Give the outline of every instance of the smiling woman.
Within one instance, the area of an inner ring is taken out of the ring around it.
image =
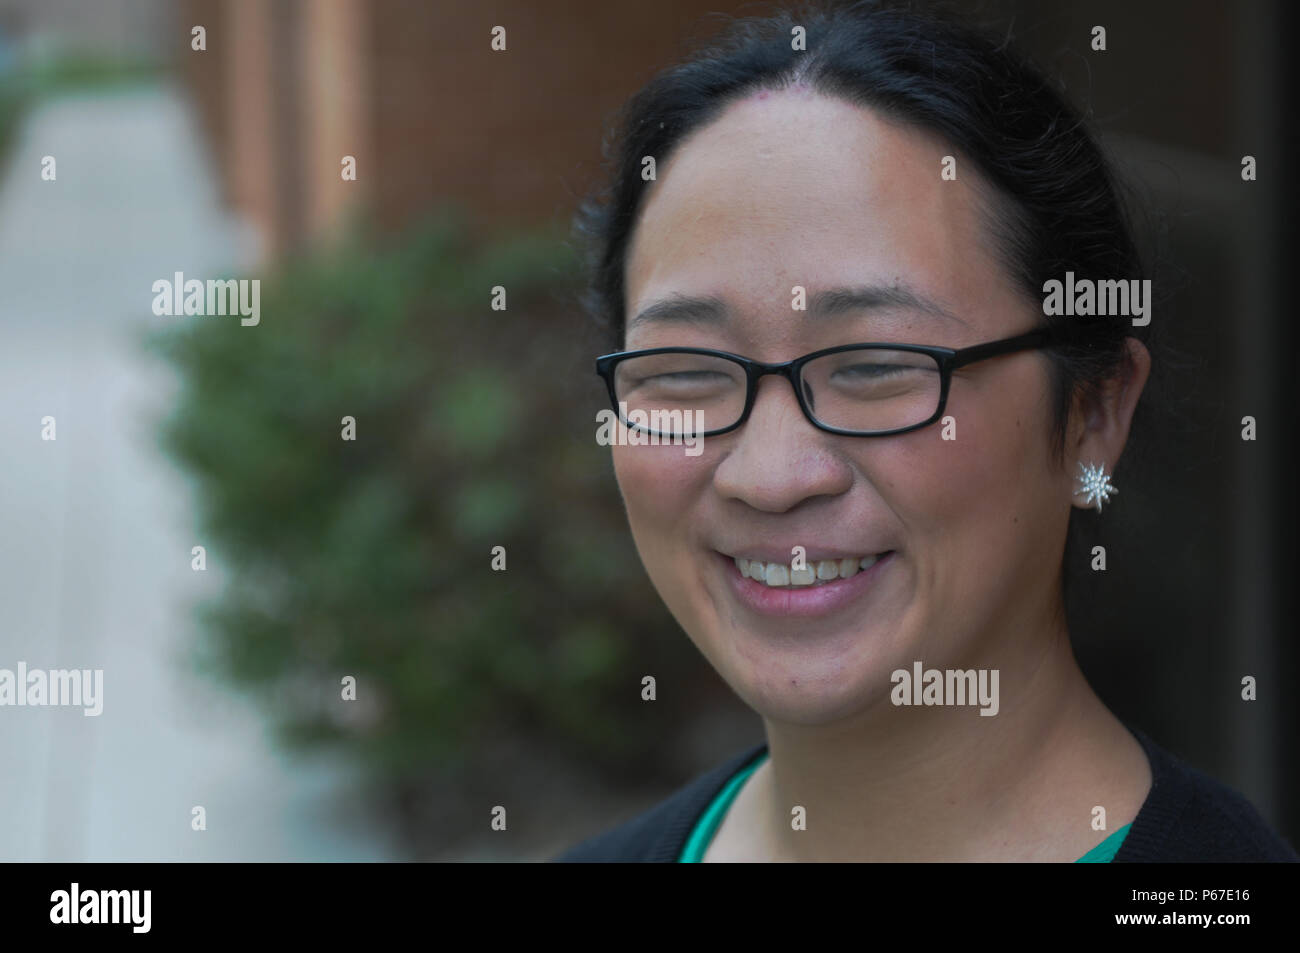
[[[1076,665],[1063,606],[1064,551],[1070,521],[1098,496],[1076,479],[1079,466],[1114,471],[1151,367],[1148,351],[1124,316],[1045,315],[1042,284],[1069,271],[1095,281],[1141,280],[1143,272],[1110,169],[1089,132],[1045,80],[1004,45],[942,18],[864,6],[738,21],[718,44],[656,78],[627,104],[613,148],[611,187],[584,207],[578,223],[593,249],[590,308],[610,326],[614,351],[597,362],[615,410],[700,412],[709,423],[700,454],[689,458],[664,446],[616,445],[610,448],[636,548],[659,594],[703,656],[763,721],[767,741],[697,779],[644,815],[572,849],[563,860],[1158,860],[1295,859],[1240,795],[1189,769],[1108,711]],[[920,684],[923,669],[943,686],[985,685],[997,696],[981,707]],[[916,671],[918,684],[899,694],[897,674]],[[658,177],[643,181],[644,157],[655,158]],[[806,27],[806,50],[790,40]]]

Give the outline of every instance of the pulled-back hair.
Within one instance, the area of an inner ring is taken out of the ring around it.
[[[587,257],[588,282],[582,304],[606,330],[611,348],[622,348],[625,320],[625,265],[633,230],[648,183],[640,176],[644,157],[653,156],[661,168],[686,137],[718,117],[728,105],[758,90],[778,90],[800,82],[823,94],[875,110],[891,120],[930,131],[975,168],[988,196],[986,220],[998,257],[1024,295],[1041,306],[1044,282],[1072,271],[1077,280],[1132,280],[1146,277],[1115,175],[1081,114],[1006,40],[991,37],[947,14],[876,3],[826,9],[810,6],[733,20],[723,35],[679,64],[662,71],[625,104],[604,143],[608,182],[579,206],[574,229]],[[1043,325],[1068,321],[1084,332],[1050,350],[1053,454],[1059,466],[1063,461],[1071,403],[1077,393],[1089,400],[1122,366],[1125,336],[1135,333],[1127,316],[1114,315],[1089,318],[1043,316]],[[806,30],[806,50],[794,48],[795,27]]]

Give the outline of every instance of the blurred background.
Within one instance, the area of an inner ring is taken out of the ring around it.
[[[12,860],[539,860],[630,815],[761,735],[761,722],[731,695],[659,604],[632,548],[606,451],[591,438],[603,402],[591,359],[606,348],[578,307],[578,257],[566,230],[578,197],[600,183],[601,130],[632,91],[732,15],[765,9],[723,0],[403,2],[396,0],[0,0],[0,667],[103,668],[104,715],[32,707],[0,710],[0,858]],[[1297,251],[1293,131],[1296,7],[1288,2],[1020,2],[957,3],[1017,38],[1093,117],[1133,187],[1151,207],[1142,238],[1160,257],[1154,322],[1163,336],[1162,413],[1119,466],[1120,504],[1080,545],[1106,544],[1110,568],[1071,583],[1070,620],[1083,668],[1112,709],[1181,757],[1243,791],[1293,844],[1300,840],[1296,761],[1295,322],[1289,285]],[[153,315],[153,281],[185,278],[259,278],[261,320]],[[640,702],[642,675],[657,676],[658,702]],[[1240,701],[1242,675],[1258,678],[1259,701]],[[508,833],[489,829],[492,806],[508,808]],[[1257,157],[1258,182],[1241,181],[1242,156]],[[1107,51],[1090,50],[1092,26],[1107,27]],[[39,439],[43,416],[56,416],[58,441]],[[1258,440],[1240,439],[1242,416],[1257,418]],[[507,28],[507,52],[489,47],[495,25]],[[343,677],[356,678],[356,702],[340,702]],[[492,287],[507,288],[508,310],[491,309]],[[207,831],[191,831],[192,807],[205,807]],[[340,440],[342,417],[356,418],[356,441]],[[495,546],[506,548],[507,571],[490,570]]]

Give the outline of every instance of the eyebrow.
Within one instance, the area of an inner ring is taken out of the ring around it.
[[[807,313],[814,317],[833,317],[857,311],[905,310],[966,324],[959,317],[937,302],[904,285],[869,285],[825,290],[812,296]],[[714,324],[724,322],[732,312],[725,301],[717,297],[696,297],[681,295],[671,295],[647,306],[627,323],[628,331],[642,323],[665,321],[689,324]]]

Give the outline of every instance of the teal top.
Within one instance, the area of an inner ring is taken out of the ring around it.
[[[746,780],[768,755],[764,753],[732,777],[708,806],[692,830],[678,859],[682,863],[695,863],[701,861],[728,809]],[[1119,849],[1131,825],[1127,824],[1114,832],[1078,859],[1075,863],[1110,863]]]

